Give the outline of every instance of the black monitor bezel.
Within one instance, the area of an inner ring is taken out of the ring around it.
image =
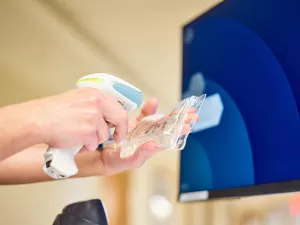
[[[214,200],[227,199],[247,197],[256,196],[276,194],[291,193],[300,191],[300,180],[295,180],[279,182],[264,184],[248,186],[230,188],[226,189],[214,190],[197,190],[194,192],[198,192],[207,191],[209,196],[205,199],[195,199],[189,198],[188,202],[180,200],[181,193],[182,194],[194,193],[192,192],[181,192],[179,188],[178,202],[184,203],[193,202],[200,202]],[[179,187],[181,182],[179,178]],[[180,175],[181,177],[181,172]]]

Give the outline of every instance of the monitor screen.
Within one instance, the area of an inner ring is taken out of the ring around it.
[[[179,200],[183,202],[205,200],[215,198],[234,197],[272,193],[295,191],[300,191],[300,117],[299,113],[300,103],[300,27],[296,25],[295,17],[299,19],[300,2],[295,1],[295,6],[290,3],[277,5],[270,1],[251,0],[251,4],[247,4],[250,0],[236,1],[226,1],[185,26],[183,30],[183,60],[182,93],[183,98],[193,95],[208,94],[200,114],[200,121],[195,125],[185,148],[181,153],[180,166],[180,187]]]

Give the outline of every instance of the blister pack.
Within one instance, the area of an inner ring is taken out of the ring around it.
[[[178,103],[172,112],[167,115],[157,115],[157,114],[146,117],[140,122],[138,124],[134,130],[129,133],[126,139],[122,144],[120,155],[121,158],[126,158],[134,154],[137,148],[141,146],[147,142],[152,141],[156,143],[159,149],[168,149],[181,150],[185,147],[188,136],[191,131],[194,124],[198,119],[198,116],[202,105],[205,99],[206,95],[198,96],[192,96],[185,99]]]

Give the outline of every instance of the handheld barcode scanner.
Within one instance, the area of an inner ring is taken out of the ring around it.
[[[78,80],[76,84],[76,88],[81,88],[86,87],[95,88],[108,95],[112,97],[122,105],[125,110],[129,112],[138,108],[142,104],[143,98],[142,92],[139,89],[125,81],[121,80],[121,79],[111,75],[102,73],[97,73],[95,74],[87,75]],[[81,145],[79,146],[74,146],[68,149],[61,149],[57,148],[49,147],[44,155],[45,161],[43,171],[51,177],[55,179],[65,179],[76,174],[79,171],[74,160],[74,157],[83,146]]]

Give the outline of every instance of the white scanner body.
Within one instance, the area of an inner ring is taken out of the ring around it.
[[[139,89],[125,81],[119,78],[109,74],[101,73],[94,73],[96,74],[87,75],[79,79],[76,84],[76,88],[82,88],[86,87],[95,88],[107,95],[113,98],[122,105],[123,108],[128,112],[136,109],[142,104],[143,98],[143,94]],[[55,148],[50,146],[47,150],[44,155],[45,161],[43,169],[46,174],[55,179],[65,179],[73,176],[78,173],[78,169],[74,159],[76,154],[80,151],[83,146],[79,145],[80,146],[74,146],[67,149],[63,149]]]

